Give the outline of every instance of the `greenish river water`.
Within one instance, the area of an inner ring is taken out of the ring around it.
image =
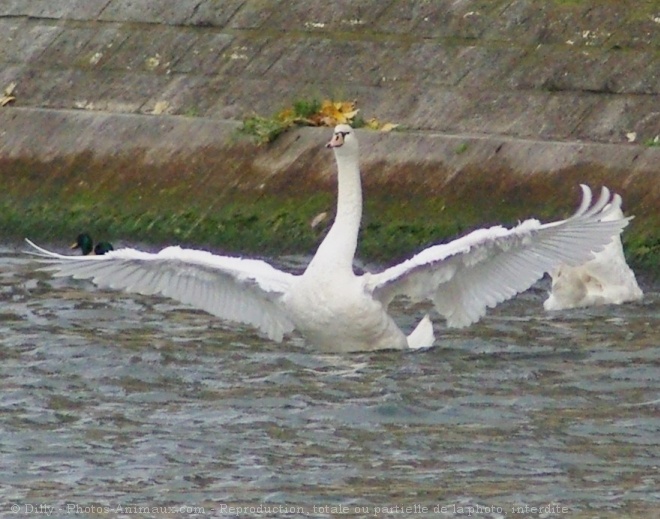
[[[34,262],[11,247],[0,247],[0,517],[32,517],[38,512],[86,517],[473,517],[595,518],[656,517],[660,506],[660,299],[657,286],[646,285],[646,299],[633,304],[550,314],[543,312],[544,283],[498,308],[468,330],[447,330],[436,315],[437,347],[424,352],[329,355],[313,352],[296,336],[276,345],[247,330],[163,299],[98,290],[90,283],[54,278],[36,270]],[[411,328],[421,314],[396,306],[394,314],[404,328]]]

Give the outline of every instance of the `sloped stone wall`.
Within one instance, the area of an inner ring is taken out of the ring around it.
[[[237,120],[254,111],[267,115],[301,97],[357,99],[364,113],[418,130],[505,135],[525,138],[617,142],[645,142],[660,134],[660,6],[654,1],[464,0],[365,0],[355,1],[299,0],[46,0],[4,0],[0,5],[0,85],[16,82],[17,105],[137,113],[159,112]]]

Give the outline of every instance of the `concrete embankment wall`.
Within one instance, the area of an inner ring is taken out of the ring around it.
[[[475,226],[534,215],[552,217],[566,214],[576,205],[577,183],[606,184],[623,194],[626,210],[637,215],[626,236],[634,260],[647,266],[657,260],[660,238],[660,148],[653,144],[660,131],[660,5],[653,1],[429,1],[367,0],[355,2],[227,0],[128,1],[120,0],[51,1],[9,0],[0,4],[0,89],[16,82],[15,101],[0,109],[0,225],[5,235],[30,234],[55,241],[83,227],[116,239],[202,243],[237,251],[311,251],[322,231],[307,225],[316,214],[333,211],[333,161],[322,148],[329,130],[303,129],[289,132],[270,145],[258,146],[235,135],[240,120],[251,113],[269,115],[301,98],[357,99],[363,115],[400,124],[403,131],[386,134],[361,132],[367,202],[363,254],[383,259]]]

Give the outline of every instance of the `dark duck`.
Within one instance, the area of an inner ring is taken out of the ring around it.
[[[76,242],[71,245],[71,249],[80,249],[83,255],[103,255],[110,251],[115,250],[110,242],[100,242],[94,245],[92,238],[88,233],[82,233],[77,236]]]

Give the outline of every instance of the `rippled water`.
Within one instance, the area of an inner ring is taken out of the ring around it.
[[[391,517],[657,517],[660,504],[660,294],[650,285],[642,303],[548,315],[542,311],[543,285],[506,304],[466,331],[446,330],[436,318],[439,346],[421,353],[317,354],[296,337],[278,345],[262,339],[249,330],[217,321],[204,314],[164,300],[97,290],[90,283],[50,278],[13,249],[0,249],[0,516],[29,517],[39,511],[90,517],[333,517],[350,516]],[[408,329],[420,316],[395,307],[396,318]]]

